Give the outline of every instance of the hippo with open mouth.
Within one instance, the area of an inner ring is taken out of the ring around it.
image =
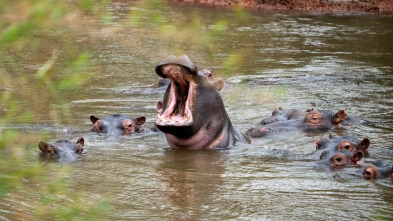
[[[222,149],[234,146],[236,142],[241,142],[250,143],[250,140],[236,128],[232,126],[231,122],[227,114],[219,92],[223,84],[222,80],[213,81],[210,72],[206,70],[198,71],[197,67],[186,55],[178,56],[170,55],[156,65],[155,70],[157,74],[163,78],[168,78],[170,82],[165,93],[163,101],[157,102],[158,116],[156,122],[157,128],[165,133],[169,145],[173,148],[200,149]]]

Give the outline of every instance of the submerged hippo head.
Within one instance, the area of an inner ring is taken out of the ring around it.
[[[360,140],[354,137],[350,136],[343,136],[345,137],[340,137],[332,138],[334,137],[324,138],[319,138],[316,142],[316,150],[321,150],[323,149],[331,151],[335,151],[337,150],[354,152],[358,151],[362,151],[362,152],[366,157],[368,154],[368,148],[370,145],[370,140],[367,138],[363,138],[363,140]]]
[[[156,122],[157,127],[166,134],[169,145],[176,148],[190,148],[194,149],[215,148],[224,148],[234,144],[238,140],[242,141],[244,138],[238,130],[232,126],[228,116],[225,110],[223,102],[218,91],[223,87],[223,80],[214,81],[209,70],[198,71],[197,66],[191,62],[188,56],[184,55],[178,57],[171,55],[166,58],[157,64],[155,70],[158,75],[164,78],[168,78],[170,82],[164,96],[164,100],[157,103],[158,115]]]
[[[316,163],[320,166],[326,166],[333,167],[349,165],[359,165],[363,164],[362,157],[363,159],[363,153],[360,151],[353,152],[345,151],[326,152],[328,151],[321,153],[321,160]]]
[[[360,151],[358,151],[354,153],[338,151],[333,154],[334,155],[329,158],[330,166],[335,166],[354,165],[360,164],[362,163],[361,160],[363,156],[362,152]]]
[[[40,155],[42,158],[61,161],[64,162],[68,162],[73,161],[77,159],[78,155],[82,153],[84,148],[83,149],[84,143],[84,138],[80,137],[77,141],[76,143],[71,142],[67,140],[59,140],[53,143],[49,143],[42,141],[39,142],[38,146],[40,150]]]
[[[94,115],[90,115],[90,119],[94,126],[92,130],[92,131],[105,133],[107,135],[112,135],[129,134],[139,132],[143,131],[142,130],[141,125],[145,124],[146,118],[145,116],[141,116],[137,118],[132,118],[125,115],[119,114],[114,114],[100,119]]]
[[[301,111],[292,109],[288,110],[284,110],[280,108],[272,113],[272,117],[267,118],[261,121],[259,126],[255,127],[249,128],[246,134],[252,137],[263,137],[281,132],[296,131],[296,130],[307,133],[330,131],[341,127],[342,122],[344,122],[347,117],[347,115],[344,110],[340,110],[336,113],[328,110],[313,110]]]
[[[368,179],[381,178],[389,178],[393,177],[393,168],[392,164],[388,163],[384,161],[379,160],[370,165],[366,166],[363,171],[363,174],[364,178]]]
[[[344,150],[354,152],[358,150],[362,151],[364,153],[368,153],[368,150],[367,150],[370,145],[370,142],[368,138],[364,138],[363,140],[357,143],[352,142],[349,140],[342,140],[337,146],[337,150]]]
[[[316,110],[307,110],[308,113],[304,119],[304,123],[301,127],[304,132],[320,132],[332,130],[341,127],[341,123],[346,119],[347,115],[344,110],[340,110],[336,113],[332,112],[333,111],[323,110],[320,111]]]

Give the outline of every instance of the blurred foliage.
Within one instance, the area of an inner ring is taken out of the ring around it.
[[[239,25],[248,23],[250,16],[246,11],[241,8],[229,9],[234,11],[234,17],[228,18],[221,15],[214,14],[214,10],[210,11],[213,13],[201,14],[199,10],[194,10],[193,6],[187,5],[190,14],[185,14],[181,12],[162,10],[165,6],[163,0],[144,0],[138,8],[133,8],[127,11],[126,21],[126,25],[139,29],[148,29],[151,35],[157,35],[159,40],[165,45],[170,44],[170,52],[177,55],[186,54],[192,55],[193,52],[198,52],[198,56],[215,65],[223,68],[222,74],[229,75],[233,75],[233,69],[244,61],[241,53],[230,48],[223,48],[227,43],[232,41],[231,28],[232,22]],[[250,38],[245,31],[243,38],[244,42],[251,42]]]
[[[67,1],[45,0],[23,0],[19,1],[1,0],[0,5],[0,150],[0,196],[2,206],[9,205],[2,209],[11,211],[5,218],[19,220],[99,220],[109,208],[108,201],[99,197],[95,198],[72,188],[71,176],[74,168],[70,165],[59,165],[55,163],[44,163],[37,160],[37,144],[40,139],[51,139],[50,135],[40,132],[27,132],[22,129],[25,124],[34,123],[37,116],[44,115],[51,122],[59,124],[65,121],[70,122],[68,104],[70,98],[93,76],[95,68],[90,56],[89,49],[76,43],[76,37],[71,34],[66,24],[67,17],[74,11],[92,11],[91,4],[97,1],[78,1],[77,5]]]

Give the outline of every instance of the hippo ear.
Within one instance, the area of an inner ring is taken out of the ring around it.
[[[320,156],[320,160],[322,160],[328,157],[330,152],[327,150],[326,150],[322,152]]]
[[[45,152],[46,151],[48,147],[48,143],[44,142],[45,141],[40,141],[38,145],[39,149],[43,152]]]
[[[84,139],[85,138],[81,137],[77,140],[77,144],[82,144],[80,145],[84,146]]]
[[[390,169],[390,171],[389,176],[393,179],[393,165]],[[392,181],[393,181],[393,180],[392,180]]]
[[[370,142],[368,138],[364,138],[363,140],[358,143],[359,150],[360,149],[364,149],[364,150],[368,148],[370,146]]]
[[[335,115],[333,121],[334,123],[338,124],[345,120],[347,116],[347,112],[346,114],[344,110],[339,110]]]
[[[306,112],[310,112],[314,111],[314,108],[310,108],[312,109],[307,109]]]
[[[218,91],[219,91],[223,88],[225,83],[224,84],[224,80],[220,79],[219,79],[215,81],[215,86]]]
[[[76,152],[77,154],[81,154],[83,151],[84,142],[84,138],[82,137],[80,137],[77,142]]]
[[[351,155],[351,159],[354,164],[355,164],[362,159],[363,155],[364,154],[360,151],[358,151],[356,152]]]
[[[90,118],[91,122],[94,124],[100,119],[95,116],[96,115],[91,115]]]
[[[138,125],[143,125],[145,122],[146,121],[146,117],[145,116],[141,116],[135,119],[135,123]]]
[[[321,144],[323,140],[322,136],[321,138],[319,138],[316,142],[316,150],[319,150],[321,148]]]

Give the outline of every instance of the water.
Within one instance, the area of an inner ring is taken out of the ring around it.
[[[70,98],[70,116],[76,123],[64,126],[73,132],[65,137],[74,140],[81,136],[85,138],[85,153],[82,160],[74,164],[75,171],[70,178],[75,182],[75,189],[85,191],[94,198],[106,197],[111,199],[113,207],[107,220],[155,219],[178,220],[209,220],[216,219],[257,220],[267,219],[276,220],[377,219],[393,219],[393,185],[389,179],[370,182],[357,175],[363,167],[352,167],[336,170],[319,169],[314,166],[315,159],[306,156],[315,150],[315,140],[328,134],[304,134],[290,133],[262,139],[253,139],[251,144],[240,144],[230,150],[218,151],[182,151],[170,149],[163,134],[149,133],[109,139],[89,131],[93,127],[88,117],[92,114],[101,117],[116,113],[128,114],[134,117],[143,115],[147,117],[146,128],[154,125],[156,114],[156,104],[163,96],[163,90],[157,88],[158,77],[154,72],[154,65],[168,55],[186,53],[199,67],[211,69],[215,78],[223,78],[227,84],[220,93],[233,124],[244,132],[262,119],[270,116],[272,111],[279,107],[305,110],[311,108],[338,110],[343,109],[350,115],[371,121],[372,125],[359,125],[331,132],[335,136],[351,135],[359,138],[368,137],[371,142],[369,162],[380,159],[392,162],[393,88],[393,17],[372,15],[307,15],[252,11],[243,19],[231,19],[221,27],[220,21],[238,16],[237,11],[204,7],[166,5],[156,8],[145,9],[141,4],[135,3],[121,6],[130,10],[120,10],[114,6],[108,6],[108,10],[117,18],[109,28],[93,27],[82,34],[80,44],[94,45],[94,59],[100,71],[82,91],[79,96]],[[171,23],[158,21],[156,26],[150,27],[124,25],[125,13],[134,13],[138,11],[158,12]],[[0,218],[10,219],[13,210],[7,203],[0,204]],[[33,207],[34,199],[27,199],[16,195],[11,205],[17,204],[21,198],[27,207]],[[47,130],[47,114],[42,114],[35,120],[42,123],[38,130]],[[192,25],[195,21],[201,25],[199,30],[193,31]],[[213,32],[224,27],[224,34]],[[36,130],[38,125],[31,125],[32,130]],[[168,25],[168,29],[156,28]]]

